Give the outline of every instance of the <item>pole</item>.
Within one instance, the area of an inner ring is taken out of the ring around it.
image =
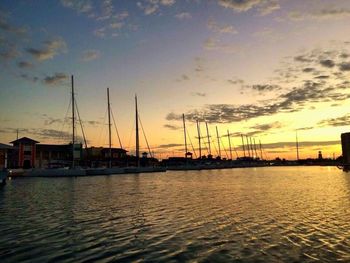
[[[71,75],[71,79],[72,99],[72,167],[73,169],[75,165],[74,160],[74,154],[75,136],[75,106],[74,89],[74,77],[75,76]]]
[[[210,138],[208,126],[208,124],[206,121],[206,127],[207,135],[208,145],[209,151],[209,155],[211,155],[211,151]]]
[[[231,161],[232,159],[232,152],[231,143],[229,130],[227,130],[227,134],[229,143],[230,155]]]
[[[216,130],[217,136],[218,146],[219,156],[221,159],[221,153],[220,142],[218,130],[217,126],[216,125]]]
[[[140,166],[139,153],[139,135],[138,118],[138,114],[137,99],[137,95],[135,95],[135,104],[136,120],[136,164],[138,168]]]
[[[258,158],[258,156],[256,146],[256,142],[254,137],[253,139],[254,145],[254,149],[256,158]]]
[[[246,134],[246,141],[247,145],[248,157],[251,157],[250,150],[249,142],[248,137]]]
[[[243,134],[241,134],[242,144],[244,157],[246,157],[245,148],[244,141]]]
[[[200,128],[199,122],[197,119],[197,129],[198,135],[199,149],[199,159],[203,158],[202,157],[201,152],[201,143]]]
[[[187,161],[187,151],[188,153],[187,146],[187,140],[186,129],[185,120],[185,116],[183,113],[183,123],[184,133],[185,149],[185,158]]]
[[[111,140],[111,124],[110,103],[109,92],[109,88],[107,88],[107,93],[108,109],[108,124],[109,140],[109,168],[113,167],[112,166],[112,157]]]
[[[260,150],[261,160],[263,160],[262,148],[260,138],[259,140]]]
[[[252,158],[254,158],[254,150],[252,141],[252,137],[249,137],[250,143],[250,147],[252,154]]]

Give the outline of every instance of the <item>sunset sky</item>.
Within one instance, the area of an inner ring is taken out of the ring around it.
[[[137,93],[141,119],[149,144],[159,159],[172,155],[183,155],[184,143],[181,114],[186,114],[188,130],[194,149],[198,147],[195,120],[201,121],[201,135],[206,137],[205,120],[208,124],[213,145],[212,151],[216,156],[216,125],[221,136],[222,146],[228,148],[227,133],[228,129],[238,155],[242,155],[240,134],[245,134],[261,142],[268,158],[296,159],[295,138],[298,129],[301,158],[316,157],[319,150],[327,157],[340,156],[340,133],[350,131],[350,0],[173,0],[49,0],[1,0],[0,8],[0,143],[8,143],[15,139],[18,128],[20,137],[25,136],[41,142],[61,144],[70,142],[70,75],[74,75],[78,108],[90,146],[108,146],[106,87],[110,88],[111,105],[123,146],[132,154],[135,146],[134,97]],[[120,146],[113,126],[113,147]],[[141,134],[141,147],[146,146]]]

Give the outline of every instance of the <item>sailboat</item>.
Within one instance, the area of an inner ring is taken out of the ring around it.
[[[128,173],[141,173],[160,172],[165,172],[166,168],[165,167],[155,166],[140,166],[140,150],[139,129],[139,116],[137,99],[137,95],[135,95],[135,124],[136,130],[135,145],[135,167],[129,167],[125,168],[125,172]]]
[[[64,176],[62,177],[82,176],[86,175],[86,170],[79,167],[78,168],[75,164],[77,154],[78,155],[80,156],[80,145],[77,145],[75,141],[75,108],[74,85],[74,77],[72,74],[71,79],[71,89],[72,111],[72,151],[71,155],[72,159],[71,167],[69,169],[65,168],[45,169],[39,169],[35,168],[24,172],[24,176],[33,177],[49,177]],[[79,150],[76,149],[79,147]]]

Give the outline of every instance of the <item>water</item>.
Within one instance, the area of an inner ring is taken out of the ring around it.
[[[333,262],[337,261],[350,262],[350,175],[335,168],[323,167],[271,167],[204,171],[172,172],[151,174],[72,178],[34,178],[11,180],[0,192],[0,262],[85,262],[89,261],[110,262],[142,262],[146,261],[181,262],[187,261],[198,262]]]

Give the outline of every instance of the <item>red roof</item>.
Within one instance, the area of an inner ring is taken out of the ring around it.
[[[34,140],[27,137],[23,137],[21,138],[11,142],[9,142],[13,144],[20,143],[33,143],[35,144],[40,142]]]

